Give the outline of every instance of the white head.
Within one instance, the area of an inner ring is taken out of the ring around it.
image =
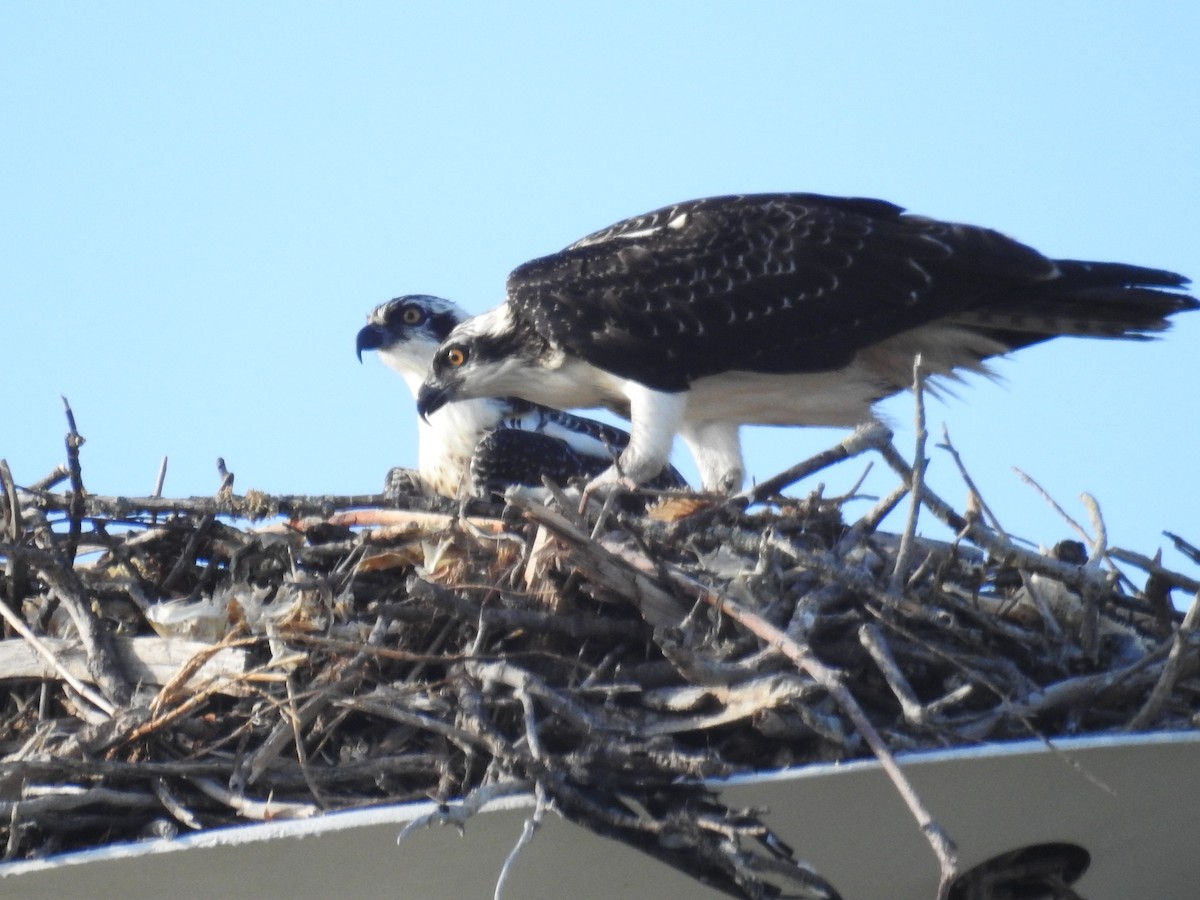
[[[405,295],[388,301],[375,308],[368,316],[368,324],[357,333],[356,348],[360,362],[363,350],[376,350],[384,363],[402,376],[415,395],[424,378],[438,346],[467,315],[461,308],[449,300],[429,295]]]
[[[539,402],[538,380],[544,377],[543,359],[549,347],[533,330],[519,328],[508,305],[502,304],[488,312],[469,319],[456,326],[435,353],[425,381],[418,394],[418,411],[426,417],[450,401],[482,397],[516,396]]]

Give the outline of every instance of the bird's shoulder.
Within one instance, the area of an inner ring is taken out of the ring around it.
[[[591,233],[569,245],[566,250],[575,250],[616,240],[644,239],[651,238],[661,241],[695,241],[731,228],[742,230],[757,228],[768,230],[793,229],[805,223],[833,223],[845,217],[880,219],[894,218],[903,214],[904,208],[887,201],[855,197],[844,198],[812,193],[773,193],[726,195],[696,199],[666,206],[644,214],[628,218]]]

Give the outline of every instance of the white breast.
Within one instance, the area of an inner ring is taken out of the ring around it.
[[[497,426],[502,417],[504,405],[500,400],[480,399],[450,403],[433,413],[427,422],[418,419],[418,471],[423,481],[432,492],[451,497],[457,496],[470,489],[469,467],[474,449],[483,435]]]

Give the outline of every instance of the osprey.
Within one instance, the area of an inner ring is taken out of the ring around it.
[[[541,487],[543,474],[560,483],[579,476],[593,477],[607,469],[629,441],[626,433],[617,428],[515,398],[485,398],[449,404],[419,421],[418,473],[425,489],[454,498],[466,490],[478,495],[501,494],[511,485]],[[439,343],[468,316],[449,300],[426,295],[397,297],[375,308],[357,336],[356,349],[360,362],[363,350],[377,350],[385,363],[401,375],[415,396]],[[680,475],[668,467],[657,484],[667,488],[687,486]]]
[[[559,407],[605,407],[631,419],[631,439],[615,466],[598,476],[593,487],[622,478],[638,483],[661,467],[678,432],[696,458],[705,489],[736,490],[744,476],[738,433],[740,424],[852,426],[871,419],[873,404],[911,385],[914,355],[920,353],[927,373],[950,378],[964,371],[988,372],[985,359],[1061,335],[1138,339],[1168,328],[1168,316],[1200,305],[1179,290],[1189,281],[1175,273],[1125,264],[1054,260],[991,229],[921,218],[885,201],[804,194],[721,196],[684,202],[617,223],[585,237],[558,253],[523,264],[509,276],[505,303],[456,327],[437,352],[417,402],[427,417],[452,399],[508,394]]]

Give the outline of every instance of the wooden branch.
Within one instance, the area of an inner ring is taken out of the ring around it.
[[[1162,579],[1171,586],[1194,593],[1200,592],[1200,580],[1166,569],[1157,561],[1138,553],[1124,549],[1112,547],[1108,549],[1108,556],[1115,560],[1137,566],[1151,575]]]
[[[1197,657],[1196,637],[1200,619],[1200,592],[1198,592],[1171,642],[1169,654],[1154,688],[1137,713],[1126,726],[1126,730],[1137,731],[1146,728],[1162,708],[1174,688],[1185,660],[1190,656],[1194,662]]]
[[[74,570],[43,551],[21,546],[11,547],[0,546],[0,551],[26,561],[51,588],[55,595],[70,614],[87,654],[88,672],[109,701],[120,707],[129,701],[132,690],[113,649],[110,634],[103,628],[89,599],[89,593]]]
[[[720,596],[682,573],[670,572],[673,581],[691,587],[709,604],[734,619],[784,655],[830,693],[867,743],[910,810],[933,849],[941,871],[939,900],[944,900],[957,873],[957,856],[954,842],[933,819],[887,746],[837,672],[817,659],[809,648],[730,598]]]
[[[33,786],[25,788],[21,799],[14,801],[0,801],[0,820],[8,821],[17,809],[24,818],[52,812],[71,812],[87,806],[106,805],[124,809],[131,808],[140,809],[158,807],[158,802],[152,793],[111,789],[104,787],[86,787],[70,785],[53,785],[44,787]]]
[[[377,509],[388,507],[389,501],[381,494],[349,495],[270,495],[257,491],[248,491],[245,495],[224,494],[183,498],[108,496],[89,494],[82,496],[80,517],[126,520],[143,516],[171,514],[193,516],[211,515],[257,521],[274,517],[296,518],[306,516],[332,517],[336,512],[358,508]],[[26,488],[17,488],[25,503],[44,512],[69,512],[75,500],[73,494],[58,494]],[[441,512],[453,515],[458,506],[445,498],[415,496],[404,498],[404,508],[412,511]],[[493,505],[478,500],[468,504],[468,511],[496,510]]]
[[[208,778],[191,778],[190,780],[201,792],[234,810],[240,817],[253,820],[270,821],[281,819],[309,818],[323,811],[318,806],[311,804],[257,800],[235,792]]]
[[[892,439],[892,431],[880,423],[869,423],[859,427],[849,436],[833,447],[795,465],[733,496],[728,502],[732,505],[753,505],[761,502],[766,498],[773,496],[792,484],[830,466],[873,449],[878,450]]]
[[[927,712],[917,697],[908,680],[903,674],[897,664],[885,639],[876,625],[862,625],[858,634],[860,642],[869,653],[888,683],[900,705],[905,721],[912,725],[922,726],[927,722]]]
[[[927,434],[925,422],[924,389],[924,377],[921,356],[918,352],[913,361],[913,389],[915,400],[915,448],[910,477],[905,481],[910,493],[909,511],[895,560],[888,590],[891,595],[899,597],[909,573],[918,523],[925,489],[924,478],[928,463],[925,453]]]
[[[108,716],[112,716],[118,709],[108,699],[90,689],[84,682],[90,679],[85,655],[82,660],[82,673],[73,672],[63,657],[68,649],[75,649],[71,642],[39,637],[5,604],[0,602],[0,614],[22,638],[0,642],[0,680],[27,678],[53,679],[60,678],[89,702]],[[52,644],[56,642],[62,645],[56,649]]]
[[[527,518],[547,527],[553,532],[568,540],[574,550],[572,562],[588,575],[634,603],[648,623],[655,627],[676,627],[687,614],[687,607],[672,594],[662,588],[654,578],[593,540],[561,514],[521,497],[514,497],[511,502],[520,509]]]
[[[69,514],[69,530],[65,545],[64,554],[68,562],[73,564],[81,532],[81,520],[83,515],[85,494],[83,484],[79,450],[86,441],[78,432],[74,416],[67,399],[64,395],[62,399],[69,428],[65,441],[69,474],[72,488],[68,510]]]
[[[719,727],[761,715],[778,708],[811,701],[821,688],[815,681],[790,673],[778,673],[733,686],[720,687],[708,686],[701,688],[690,686],[674,688],[660,688],[646,693],[643,698],[646,705],[674,710],[684,703],[700,705],[702,697],[704,709],[715,703],[718,708],[710,712],[700,712],[690,715],[656,715],[649,713],[634,718],[632,734],[641,737],[676,734]]]
[[[464,621],[481,623],[487,626],[508,629],[529,628],[578,639],[590,638],[629,639],[645,635],[645,628],[635,621],[601,618],[593,616],[488,606],[470,596],[483,588],[465,585],[450,589],[415,575],[408,582],[409,597],[426,601]]]
[[[978,521],[966,519],[926,486],[923,495],[923,503],[935,516],[954,531],[981,547],[1002,561],[1059,580],[1069,587],[1079,590],[1086,588],[1106,593],[1111,589],[1110,579],[1102,573],[1082,566],[1063,563],[1007,540]],[[888,465],[911,486],[913,476],[912,469],[891,443],[879,450]]]

